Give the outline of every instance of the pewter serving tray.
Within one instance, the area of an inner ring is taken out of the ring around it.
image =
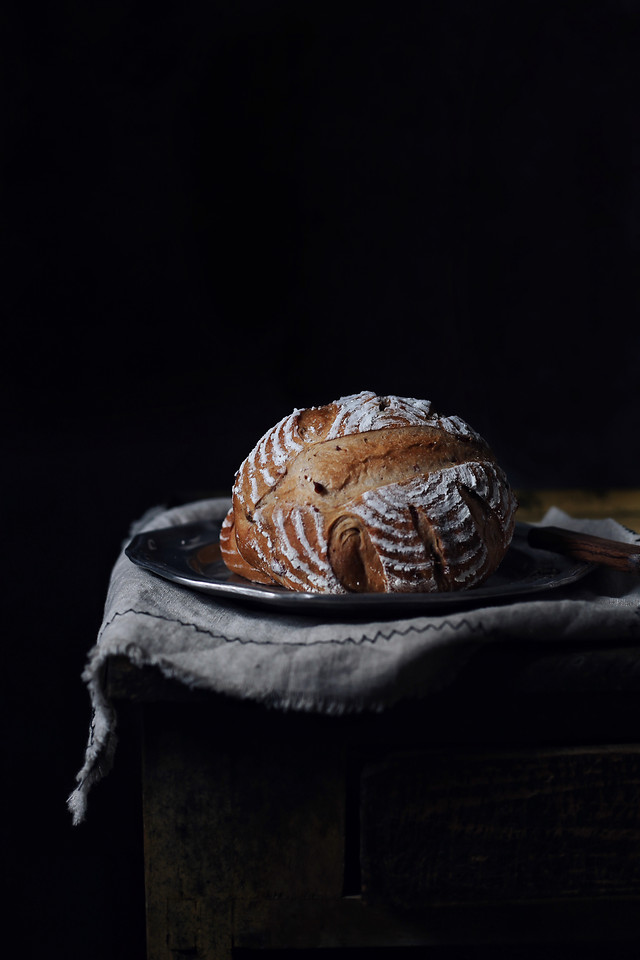
[[[479,587],[454,592],[417,594],[373,593],[322,594],[290,591],[282,587],[253,583],[230,572],[222,561],[218,543],[220,522],[202,521],[164,528],[136,535],[125,549],[126,556],[137,565],[167,580],[220,599],[315,615],[351,615],[372,616],[393,614],[399,617],[409,614],[426,615],[523,599],[571,585],[586,575],[594,566],[558,554],[532,548],[527,542],[528,524],[517,523],[511,546],[498,571]]]

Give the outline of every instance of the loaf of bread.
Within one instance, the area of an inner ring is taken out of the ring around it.
[[[486,442],[460,418],[435,414],[429,401],[361,392],[322,406],[295,411],[268,430],[242,464],[236,476],[231,507],[222,527],[219,546],[228,569],[252,581],[281,585],[291,590],[330,593],[363,592],[427,592],[460,590],[478,585],[497,569],[508,548],[514,530],[516,501],[504,474]]]

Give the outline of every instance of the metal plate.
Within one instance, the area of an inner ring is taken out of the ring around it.
[[[300,613],[337,616],[355,615],[373,617],[391,614],[400,617],[410,613],[426,615],[523,599],[570,585],[584,577],[593,567],[589,564],[530,547],[527,542],[528,524],[517,523],[511,546],[498,571],[480,586],[456,592],[413,594],[390,593],[328,594],[291,591],[279,586],[253,583],[230,572],[222,562],[218,541],[221,522],[206,521],[189,523],[155,530],[135,536],[125,550],[127,557],[137,565],[167,580],[218,598]]]

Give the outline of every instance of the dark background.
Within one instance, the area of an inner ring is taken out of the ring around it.
[[[291,2],[76,3],[0,15],[3,319],[5,600],[5,848],[23,954],[122,960],[142,956],[141,852],[132,737],[124,730],[114,772],[92,793],[87,824],[73,830],[64,805],[83,755],[90,706],[80,673],[99,626],[109,572],[130,523],[148,507],[230,490],[234,471],[264,430],[290,410],[365,389],[431,399],[442,413],[459,413],[489,440],[516,486],[637,486],[639,481],[638,272],[640,201],[638,95],[640,4],[635,0],[560,2]]]

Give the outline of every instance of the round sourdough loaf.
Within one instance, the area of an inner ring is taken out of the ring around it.
[[[233,490],[233,502],[221,529],[220,548],[228,569],[250,580],[281,585],[294,591],[327,592],[427,592],[460,590],[479,584],[497,569],[508,548],[514,530],[516,502],[506,478],[485,441],[458,417],[435,414],[429,401],[361,392],[319,407],[295,411],[268,430],[239,468]]]

